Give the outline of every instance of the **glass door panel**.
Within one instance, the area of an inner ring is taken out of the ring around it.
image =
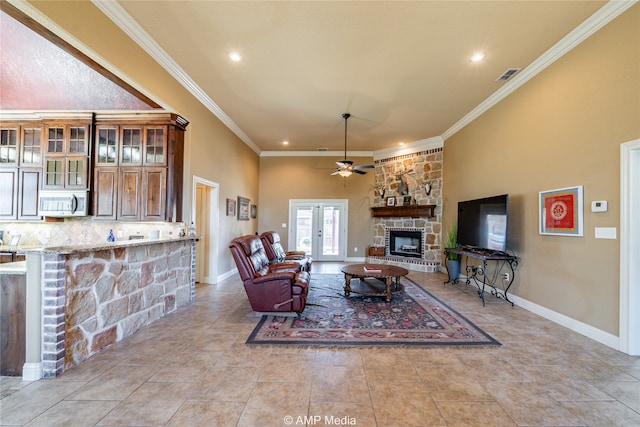
[[[321,211],[322,213],[322,219],[321,236],[322,234],[321,245],[319,251],[324,256],[338,256],[340,253],[340,208],[335,206],[324,206]]]
[[[312,255],[313,239],[314,234],[313,231],[313,214],[314,208],[311,206],[295,206],[295,217],[294,238],[295,248],[292,250],[299,251],[303,251],[308,255]]]
[[[346,210],[346,200],[296,200],[290,202],[290,222],[291,226],[289,238],[289,250],[303,251],[317,261],[343,261],[346,253]]]

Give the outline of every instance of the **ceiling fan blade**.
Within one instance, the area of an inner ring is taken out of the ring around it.
[[[353,168],[357,170],[362,169],[372,169],[376,167],[373,165],[359,165],[361,166],[356,166]]]
[[[337,165],[341,168],[345,168],[347,165],[343,162],[336,162]]]
[[[340,171],[338,170],[337,170],[330,174],[331,176],[336,175],[338,175]]]
[[[352,172],[359,174],[362,174],[363,175],[367,173],[367,172],[359,170],[355,168],[354,168]]]

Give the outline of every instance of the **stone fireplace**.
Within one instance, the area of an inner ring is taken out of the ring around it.
[[[373,215],[373,247],[377,248],[368,257],[368,262],[381,264],[396,265],[415,271],[434,272],[440,271],[442,255],[441,236],[442,190],[442,146],[437,146],[419,152],[375,161],[374,208],[389,207],[389,214]],[[426,214],[404,214],[400,207],[422,207],[435,204],[434,210]],[[393,202],[389,203],[389,197],[394,197]]]

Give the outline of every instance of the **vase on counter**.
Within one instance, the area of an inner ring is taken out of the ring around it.
[[[115,237],[114,237],[112,229],[110,229],[109,232],[109,234],[107,238],[107,242],[115,242]]]

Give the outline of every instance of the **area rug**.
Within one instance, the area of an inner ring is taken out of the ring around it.
[[[247,344],[285,344],[319,346],[459,346],[501,345],[501,344],[453,309],[406,277],[401,278],[405,292],[394,295],[392,301],[387,303],[383,297],[360,295],[352,292],[349,297],[343,296],[344,276],[313,274],[306,307],[299,317],[275,315],[264,315],[247,340]],[[351,283],[352,289],[366,290],[383,284],[375,279],[364,281],[352,279]]]

